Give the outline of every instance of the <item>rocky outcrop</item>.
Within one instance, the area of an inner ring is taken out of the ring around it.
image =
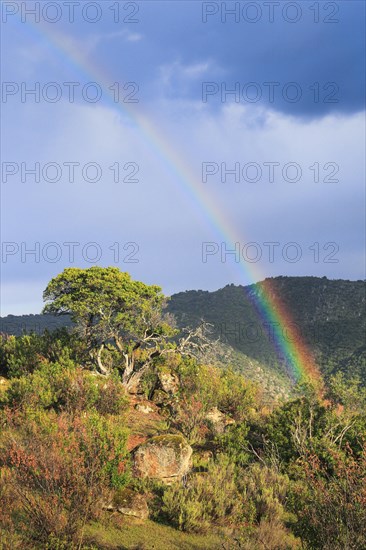
[[[207,420],[211,429],[214,434],[219,435],[223,433],[228,425],[235,424],[235,421],[215,407],[209,411],[206,416],[206,420]]]
[[[159,386],[164,392],[168,394],[173,395],[177,393],[179,389],[179,381],[178,377],[174,374],[169,372],[159,372],[158,375],[159,382]]]
[[[155,410],[152,406],[145,402],[146,403],[137,403],[134,408],[139,412],[146,414],[154,413],[155,411]]]
[[[152,399],[153,403],[160,407],[167,404],[171,401],[170,397],[167,393],[160,389],[156,389],[153,394]]]
[[[177,375],[168,371],[158,372],[158,377],[155,389],[152,396],[152,400],[156,405],[161,406],[171,404],[176,397],[179,391],[180,384],[179,379]]]
[[[189,470],[191,466],[192,449],[182,435],[168,434],[167,435],[155,436],[134,450],[133,455],[133,468],[135,476],[142,478],[153,478],[158,479],[168,484],[181,479]]]
[[[179,378],[174,374],[168,371],[169,372],[158,372],[157,381],[155,389],[155,393],[158,392],[162,393],[164,397],[164,400],[174,395],[178,392],[179,388]],[[143,379],[147,372],[147,369],[143,367],[142,369],[133,373],[125,385],[127,390],[130,394],[138,396],[144,393]]]
[[[112,501],[103,508],[109,511],[116,511],[124,515],[130,516],[142,519],[147,519],[149,515],[149,511],[146,497],[130,489],[127,488],[115,493]]]

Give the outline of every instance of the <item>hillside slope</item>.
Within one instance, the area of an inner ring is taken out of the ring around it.
[[[314,354],[324,373],[328,374],[340,368],[350,374],[354,363],[356,372],[365,377],[364,357],[366,326],[365,293],[365,282],[361,281],[329,280],[325,278],[307,277],[279,277],[270,280],[272,288],[290,314],[297,333]],[[236,351],[273,369],[283,372],[284,362],[278,357],[273,340],[273,327],[260,317],[254,305],[253,295],[261,296],[265,282],[245,287],[230,285],[214,292],[200,291],[188,291],[173,295],[169,304],[169,311],[174,314],[180,326],[195,325],[202,319],[212,324],[215,335],[228,344]],[[288,327],[286,323],[280,328],[286,337]]]
[[[278,277],[270,280],[271,287],[281,300],[292,319],[297,332],[313,353],[324,374],[329,375],[341,369],[348,375],[358,374],[366,383],[365,351],[366,347],[366,336],[365,281],[330,280],[324,277]],[[256,310],[253,297],[262,293],[264,281],[246,287],[230,285],[216,291],[192,290],[174,294],[168,305],[168,311],[175,316],[179,327],[196,326],[202,319],[212,324],[213,336],[221,341],[222,356],[217,358],[218,365],[228,362],[241,370],[247,377],[260,382],[265,391],[271,394],[288,395],[291,386],[284,360],[279,357],[273,341],[273,327],[265,323]],[[14,316],[10,315],[0,320],[0,332],[18,335],[28,332],[42,333],[46,328],[50,330],[72,324],[69,316],[37,315]],[[286,337],[288,328],[285,323],[282,329]]]

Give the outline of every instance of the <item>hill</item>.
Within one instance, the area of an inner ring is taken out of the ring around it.
[[[64,269],[47,287],[51,312],[72,311],[81,331],[53,330],[57,324],[70,324],[70,317],[32,316],[18,318],[24,332],[32,321],[36,332],[19,336],[0,335],[0,548],[14,549],[103,550],[170,549],[297,550],[301,548],[366,548],[366,389],[352,375],[364,376],[365,345],[360,344],[364,321],[363,284],[310,278],[281,278],[246,287],[229,286],[215,292],[188,292],[173,296],[169,308],[180,325],[197,325],[202,318],[212,323],[215,338],[209,340],[204,326],[177,335],[164,312],[165,300],[160,288],[137,282],[117,268]],[[268,329],[256,314],[254,298],[268,288],[280,294],[287,310],[282,319],[292,319],[323,363],[325,375],[340,369],[350,377],[332,376],[321,392],[316,384],[293,385],[281,358],[274,353]],[[344,328],[342,334],[334,336],[327,323]],[[17,329],[16,317],[10,316],[11,327]],[[52,330],[39,334],[45,326]]]
[[[270,280],[272,288],[290,314],[297,333],[315,355],[317,361],[324,373],[328,374],[340,368],[350,374],[354,363],[356,372],[366,378],[364,365],[366,324],[365,295],[365,281],[330,280],[314,277],[278,277]],[[247,286],[229,285],[214,292],[200,291],[188,291],[173,295],[169,304],[169,310],[176,318],[179,326],[199,324],[201,318],[212,324],[215,335],[238,353],[280,372],[284,372],[284,364],[277,355],[273,341],[273,328],[260,317],[253,303],[253,295],[260,296],[266,281]],[[285,323],[281,329],[286,338],[288,327]]]
[[[326,376],[341,369],[348,377],[357,374],[366,383],[365,351],[366,347],[365,336],[366,330],[365,281],[330,280],[325,277],[278,277],[270,280],[272,288],[290,314],[297,332],[315,356],[318,364]],[[168,303],[168,312],[174,315],[179,327],[196,326],[203,320],[212,325],[213,337],[221,342],[216,360],[218,364],[230,363],[241,370],[247,377],[259,382],[267,393],[287,396],[291,386],[285,362],[278,357],[273,340],[273,326],[269,326],[259,315],[254,305],[253,297],[261,294],[266,281],[247,286],[228,285],[216,291],[192,290],[174,294]],[[6,316],[0,320],[0,332],[18,335],[31,332],[41,333],[46,329],[51,330],[72,324],[69,316],[43,315]],[[282,329],[285,336],[288,328],[285,323]]]

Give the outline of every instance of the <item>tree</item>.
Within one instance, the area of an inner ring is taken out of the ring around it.
[[[132,280],[131,276],[115,267],[104,268],[95,266],[87,269],[69,268],[50,281],[43,295],[44,301],[48,302],[44,308],[43,313],[70,314],[77,327],[78,332],[86,343],[90,357],[101,374],[108,375],[110,370],[103,364],[103,354],[111,345],[121,353],[124,359],[123,382],[127,385],[134,372],[136,355],[144,350],[143,357],[144,364],[150,363],[154,356],[159,355],[166,342],[166,338],[173,335],[174,331],[163,315],[163,307],[166,300],[159,286],[146,284]]]

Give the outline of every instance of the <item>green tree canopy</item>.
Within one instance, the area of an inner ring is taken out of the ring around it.
[[[162,311],[166,299],[159,286],[146,284],[132,280],[131,276],[115,267],[104,268],[95,266],[87,269],[68,268],[50,281],[43,295],[44,301],[48,302],[44,308],[44,313],[71,314],[73,320],[76,324],[79,332],[87,344],[90,355],[97,365],[100,372],[104,374],[109,373],[102,362],[102,353],[105,347],[111,343],[123,354],[125,361],[125,380],[132,374],[134,366],[134,353],[142,346],[156,352],[166,336],[171,335],[173,331],[168,323],[164,320]]]

